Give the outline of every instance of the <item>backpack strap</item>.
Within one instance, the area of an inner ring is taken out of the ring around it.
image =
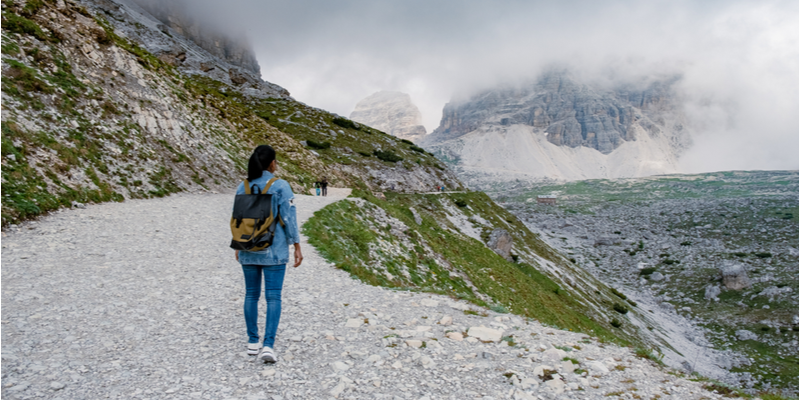
[[[275,177],[274,177],[268,181],[264,188],[262,192],[264,194],[266,194],[268,190],[279,178]]]
[[[266,194],[267,190],[280,178],[274,177],[268,181],[263,190],[258,193],[259,194]],[[249,180],[245,179],[243,183],[244,183],[245,194],[249,195],[254,193],[250,185]],[[254,185],[253,185],[253,187],[258,187]]]

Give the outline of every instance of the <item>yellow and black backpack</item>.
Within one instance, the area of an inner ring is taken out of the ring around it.
[[[278,178],[274,177],[266,183],[263,191],[259,191],[256,185],[251,186],[248,180],[244,181],[245,194],[236,194],[230,226],[233,237],[230,247],[236,250],[253,251],[263,250],[272,244],[277,223],[283,223],[279,215],[272,215],[272,195],[266,193]]]

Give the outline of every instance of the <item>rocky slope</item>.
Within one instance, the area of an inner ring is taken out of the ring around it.
[[[409,95],[401,92],[381,91],[367,97],[358,102],[350,116],[351,119],[358,122],[400,138],[415,142],[423,138],[427,133],[422,123],[422,117],[418,108],[412,103]]]
[[[673,343],[683,354],[698,354],[690,366],[708,360],[733,372],[730,383],[759,388],[779,388],[794,396],[797,390],[798,322],[798,196],[797,171],[734,171],[692,175],[677,175],[608,181],[585,181],[563,184],[522,185],[493,192],[493,196],[551,245],[575,259],[578,265],[625,293],[642,307],[652,310],[658,318],[686,328],[672,339],[689,339],[683,343]],[[536,205],[535,195],[558,194],[558,206]]]
[[[2,81],[2,150],[3,226],[72,204],[158,196],[185,190],[229,190],[243,176],[247,157],[256,144],[271,143],[279,153],[279,175],[290,181],[297,192],[308,189],[323,175],[335,185],[361,187],[371,190],[429,191],[440,185],[459,187],[457,178],[428,153],[394,137],[293,100],[285,89],[261,79],[255,74],[215,56],[176,32],[159,30],[160,21],[132,2],[95,1],[3,2]]]
[[[456,168],[463,179],[474,180],[473,184],[486,181],[546,178],[563,179],[608,178],[640,176],[677,171],[677,159],[689,142],[682,115],[670,87],[677,78],[655,81],[638,86],[628,85],[611,88],[579,82],[567,71],[552,71],[542,75],[538,80],[518,87],[503,87],[479,93],[463,101],[454,101],[445,105],[440,126],[420,143]]]

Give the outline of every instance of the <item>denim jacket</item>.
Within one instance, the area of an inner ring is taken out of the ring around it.
[[[278,223],[275,232],[275,236],[272,245],[261,251],[239,251],[239,262],[243,265],[280,265],[288,263],[289,257],[289,246],[300,241],[297,224],[296,211],[293,201],[294,195],[289,184],[285,180],[279,179],[268,189],[267,193],[272,195],[273,216],[279,213],[285,225]],[[255,185],[262,191],[268,181],[273,178],[273,174],[264,170],[262,176],[250,182],[250,186]],[[235,194],[245,194],[243,181],[238,187]]]

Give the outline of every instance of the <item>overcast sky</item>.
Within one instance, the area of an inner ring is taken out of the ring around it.
[[[284,86],[298,100],[348,117],[358,100],[383,89],[408,92],[421,111],[429,133],[438,126],[443,105],[455,95],[462,95],[503,82],[533,78],[541,69],[554,63],[569,66],[588,80],[623,80],[663,74],[682,74],[677,89],[696,128],[695,145],[683,160],[686,171],[741,169],[798,169],[798,34],[798,1],[787,1],[583,0],[541,1],[399,0],[395,1],[359,0],[331,1],[193,0],[196,9],[227,28],[245,30],[253,45],[265,80]]]

